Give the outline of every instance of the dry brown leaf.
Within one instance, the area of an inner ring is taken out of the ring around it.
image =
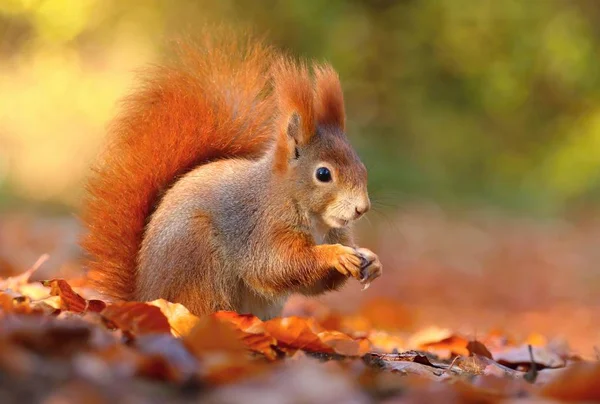
[[[471,356],[459,356],[453,361],[453,365],[468,373],[474,375],[484,375],[502,377],[523,378],[524,374],[523,372],[519,372],[502,365],[487,357],[475,354]]]
[[[366,339],[354,339],[345,334],[338,331],[324,331],[317,334],[317,335],[321,341],[332,348],[336,354],[347,356],[361,356],[369,352],[371,347],[369,341]]]
[[[244,357],[246,349],[240,338],[240,335],[234,328],[227,324],[212,316],[202,316],[198,322],[188,335],[183,338],[184,344],[196,357],[200,357],[204,354],[217,351],[223,351],[233,353]]]
[[[468,356],[469,352],[467,348],[468,340],[461,336],[455,334],[449,330],[431,327],[414,334],[410,339],[409,346],[413,347],[418,350],[424,350],[434,352],[443,357],[448,357],[456,355]]]
[[[86,300],[78,294],[74,292],[68,282],[62,279],[53,279],[55,280],[43,281],[41,282],[43,286],[51,288],[50,293],[53,296],[59,296],[61,300],[60,309],[81,313],[86,311],[101,312],[106,306],[105,302],[98,300]]]
[[[136,302],[124,302],[122,303],[114,303],[108,306],[101,312],[101,316],[112,326],[125,332],[140,335],[150,333],[170,333],[171,329],[168,320],[158,307],[144,303]]]
[[[278,341],[278,346],[284,348],[293,349],[291,350],[300,349],[312,352],[316,352],[328,354],[333,354],[337,352],[329,345],[323,342],[317,333],[324,331],[313,320],[296,317],[287,317],[285,318],[275,318],[264,322],[265,330]]]
[[[438,379],[443,374],[443,370],[434,368],[420,363],[415,362],[401,361],[395,362],[389,362],[386,369],[393,371],[398,372],[404,375],[416,375],[427,378],[432,379]]]
[[[278,354],[274,348],[277,344],[277,340],[266,331],[264,323],[255,316],[248,314],[238,314],[234,312],[225,311],[221,311],[211,315],[215,318],[231,325],[237,332],[238,338],[245,344],[248,349],[262,354],[269,359],[273,360],[277,358]]]
[[[495,356],[496,361],[507,366],[514,367],[522,366],[529,367],[531,360],[529,349],[527,345],[520,346],[496,353]],[[558,354],[544,347],[532,347],[533,359],[538,366],[552,368],[562,367],[565,366],[565,360],[561,358]]]
[[[490,351],[488,350],[484,344],[476,340],[471,340],[473,341],[469,341],[466,347],[469,353],[469,356],[477,355],[489,358],[489,359],[493,359],[493,357]]]
[[[189,311],[183,304],[167,302],[169,301],[162,299],[158,299],[147,303],[147,304],[158,307],[167,319],[170,325],[172,334],[177,337],[188,335],[195,326],[199,322],[199,318],[191,313]]]
[[[255,333],[263,333],[267,331],[264,326],[264,322],[257,317],[251,314],[239,314],[235,312],[229,311],[219,311],[213,314],[213,316],[218,319],[233,324],[237,328],[246,332]]]
[[[199,376],[208,383],[214,385],[226,384],[259,373],[265,369],[265,364],[251,359],[248,353],[248,349],[242,340],[244,333],[230,324],[213,316],[204,316],[187,336],[183,340],[186,347],[201,363]]]
[[[384,367],[391,363],[396,362],[413,362],[422,364],[428,366],[434,367],[430,360],[424,355],[416,351],[407,351],[402,353],[384,354],[370,353],[364,356],[363,359],[365,362],[372,366]]]

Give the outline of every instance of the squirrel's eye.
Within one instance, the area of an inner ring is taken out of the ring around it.
[[[319,181],[324,182],[328,182],[332,179],[330,170],[328,168],[324,167],[319,167],[316,171],[316,177]]]

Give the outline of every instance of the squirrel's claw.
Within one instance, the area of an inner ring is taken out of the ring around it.
[[[361,268],[360,273],[361,275],[359,281],[363,286],[363,291],[369,288],[372,281],[379,277],[382,273],[382,267],[380,262],[378,258],[374,253],[367,249],[361,248],[357,249],[359,253],[361,258]]]

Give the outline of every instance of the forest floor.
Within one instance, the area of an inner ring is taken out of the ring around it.
[[[279,318],[264,322],[247,315],[225,312],[202,318],[191,315],[184,307],[160,300],[150,303],[108,303],[84,282],[77,240],[80,230],[73,217],[39,217],[26,214],[0,214],[0,395],[4,402],[41,401],[49,403],[82,402],[194,402],[359,402],[491,402],[510,400],[558,401],[563,400],[600,400],[600,327],[596,324],[600,314],[599,221],[578,219],[543,221],[504,216],[490,211],[450,213],[433,206],[419,205],[364,222],[359,229],[361,244],[379,254],[385,273],[364,292],[357,282],[351,282],[342,290],[314,300],[294,295]]]

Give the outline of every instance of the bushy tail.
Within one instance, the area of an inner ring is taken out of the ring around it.
[[[81,217],[88,230],[81,243],[89,258],[90,279],[101,292],[118,299],[131,300],[135,290],[136,262],[145,226],[165,190],[175,182],[177,178],[199,165],[215,159],[237,157],[254,157],[264,152],[270,139],[270,119],[273,113],[272,97],[264,97],[269,81],[268,70],[273,57],[269,48],[250,38],[239,40],[233,34],[206,35],[199,41],[178,43],[175,58],[167,64],[149,68],[143,73],[141,87],[124,101],[122,113],[115,120],[109,130],[109,143],[87,186],[87,194]]]

